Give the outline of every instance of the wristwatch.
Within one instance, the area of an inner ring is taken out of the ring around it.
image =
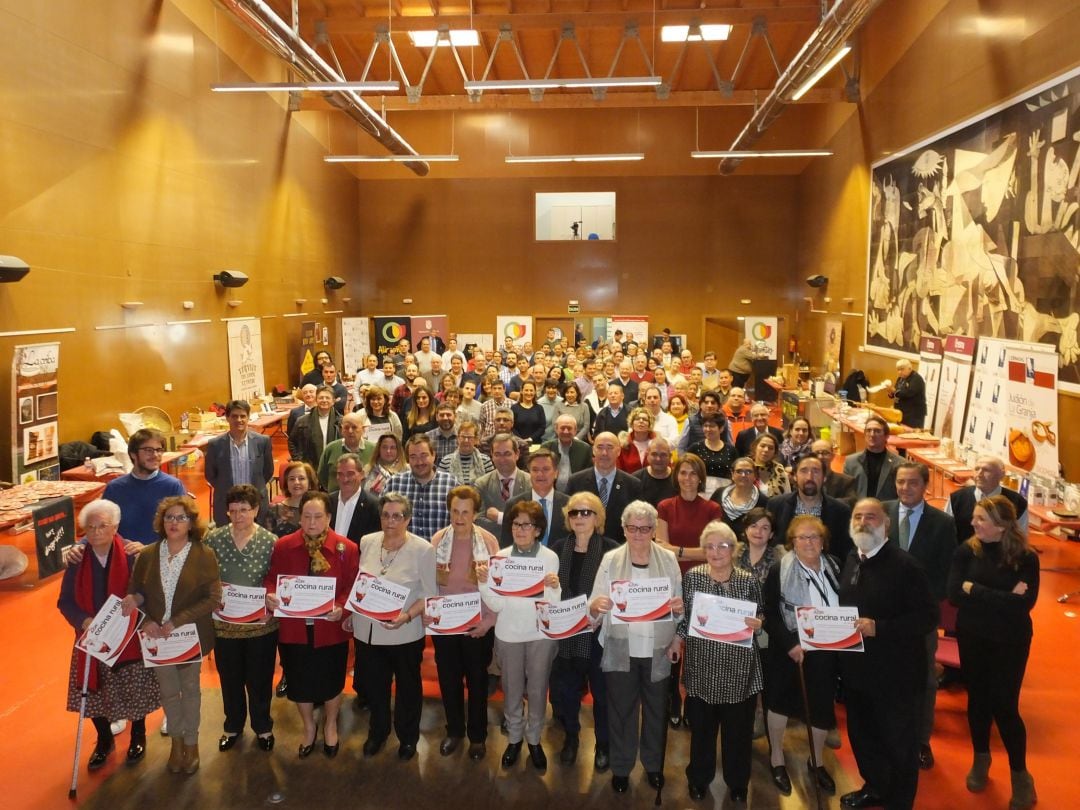
[[[684,547],[680,547],[678,551],[677,557],[681,559],[683,557],[685,549]]]

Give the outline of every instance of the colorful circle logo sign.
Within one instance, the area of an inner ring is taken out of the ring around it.
[[[396,343],[406,336],[406,331],[404,326],[398,323],[390,322],[383,327],[382,334],[384,340]]]
[[[504,335],[513,339],[519,339],[525,337],[527,331],[525,325],[515,322],[509,322],[504,329]]]
[[[770,325],[762,322],[758,322],[752,326],[752,335],[755,340],[764,341],[769,339],[772,333],[772,329]]]

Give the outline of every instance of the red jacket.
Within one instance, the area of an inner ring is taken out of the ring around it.
[[[323,554],[330,565],[330,570],[322,576],[334,576],[337,580],[335,605],[344,608],[359,570],[359,551],[357,545],[349,539],[330,530],[322,548]],[[268,593],[276,593],[277,579],[279,574],[308,575],[310,560],[303,539],[302,532],[297,531],[278,540],[272,553],[269,571],[264,581]],[[314,643],[317,648],[347,642],[353,635],[343,630],[340,623],[317,619],[314,623]],[[279,623],[279,642],[305,644],[307,639],[304,619],[294,618],[280,618]]]

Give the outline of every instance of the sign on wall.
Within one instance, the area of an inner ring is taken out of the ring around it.
[[[348,317],[341,319],[342,343],[342,358],[343,368],[338,370],[351,375],[357,373],[359,369],[363,368],[364,358],[371,353],[369,321],[367,317]]]
[[[496,341],[501,349],[505,344],[505,338],[511,338],[515,346],[521,348],[525,343],[533,341],[533,324],[532,317],[523,315],[517,316],[509,316],[499,315],[496,320]]]
[[[230,320],[227,324],[231,398],[250,401],[263,396],[266,390],[263,364],[261,338],[261,321],[255,318],[240,320]]]
[[[18,482],[43,478],[53,478],[58,458],[59,435],[58,420],[58,378],[59,342],[15,346],[13,355],[12,374],[13,413],[11,450],[12,454],[12,480]]]
[[[413,352],[419,351],[421,339],[427,337],[432,344],[431,351],[445,351],[446,342],[450,335],[447,315],[426,315],[410,317],[410,339]],[[458,338],[460,347],[462,341]]]
[[[380,316],[374,318],[375,340],[375,353],[381,358],[392,351],[401,339],[410,340],[411,322],[410,316]]]
[[[774,359],[778,357],[777,341],[778,337],[778,319],[774,317],[755,317],[747,316],[744,322],[745,336],[752,341],[754,348],[758,354],[765,358]]]

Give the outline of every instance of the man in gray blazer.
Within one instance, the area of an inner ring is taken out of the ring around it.
[[[925,494],[930,478],[930,471],[923,463],[903,462],[896,470],[895,479],[898,499],[883,503],[889,521],[888,542],[905,550],[921,562],[926,572],[933,595],[939,603],[946,597],[946,582],[957,543],[956,525],[952,516],[926,503]],[[934,759],[930,743],[934,720],[937,685],[935,662],[938,637],[936,628],[926,636],[927,654],[927,674],[919,722],[919,765],[924,770],[933,767]]]
[[[226,494],[233,485],[250,484],[260,492],[261,503],[259,519],[263,524],[269,516],[269,503],[267,485],[274,475],[274,462],[270,438],[248,429],[251,408],[248,402],[241,400],[231,400],[226,407],[226,416],[229,426],[228,432],[215,437],[208,442],[205,453],[204,474],[211,490],[213,520],[219,526],[228,525]]]
[[[885,419],[875,414],[870,416],[866,421],[864,431],[866,446],[864,451],[850,455],[845,460],[843,473],[856,479],[857,492],[859,499],[870,497],[883,501],[897,499],[895,481],[896,470],[902,462],[900,456],[888,449],[889,426]]]
[[[561,492],[566,492],[570,476],[592,465],[592,449],[587,443],[575,438],[578,429],[576,420],[571,414],[562,414],[555,419],[555,428],[556,438],[544,443],[543,447],[553,451],[556,457],[557,475],[556,488]]]
[[[496,433],[491,440],[491,458],[496,470],[482,476],[473,482],[473,486],[479,491],[482,499],[482,510],[475,523],[498,537],[500,536],[503,513],[508,500],[515,496],[528,491],[531,485],[529,474],[518,468],[519,450],[514,436],[508,433]]]
[[[556,462],[554,452],[545,448],[541,448],[530,454],[527,465],[529,471],[530,485],[525,491],[509,499],[504,509],[508,513],[516,503],[529,500],[541,503],[548,518],[548,525],[540,541],[547,547],[556,541],[566,537],[567,531],[563,514],[563,509],[568,502],[568,496],[555,490]],[[513,543],[510,521],[506,519],[502,521],[500,544],[503,548]]]

